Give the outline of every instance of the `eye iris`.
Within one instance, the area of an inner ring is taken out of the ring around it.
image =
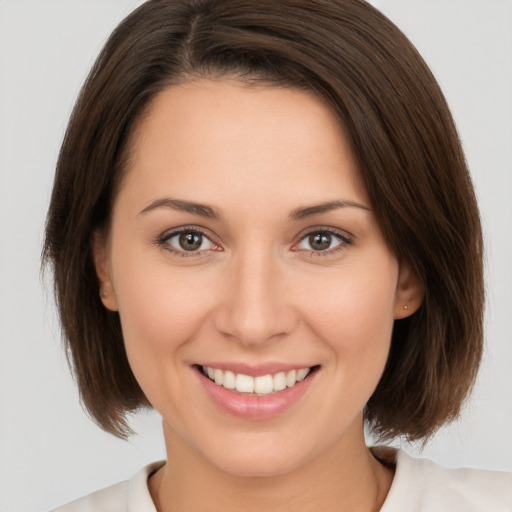
[[[200,233],[186,232],[180,235],[179,239],[179,243],[181,248],[187,251],[193,251],[199,249],[202,243],[202,236]]]
[[[331,244],[331,236],[327,233],[316,233],[309,236],[309,242],[311,246],[314,250],[325,250],[329,248]]]

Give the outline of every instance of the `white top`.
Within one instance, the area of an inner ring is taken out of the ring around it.
[[[472,469],[446,469],[426,459],[412,458],[404,452],[375,449],[377,456],[389,459],[391,453],[396,462],[396,471],[393,482],[381,512],[512,512],[512,473]],[[147,483],[149,476],[165,463],[158,462],[146,466],[134,475],[131,480],[119,483],[79,499],[51,512],[157,512],[150,495]]]

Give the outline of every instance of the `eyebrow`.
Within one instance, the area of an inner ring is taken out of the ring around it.
[[[218,210],[208,205],[184,200],[166,197],[155,200],[142,210],[138,215],[142,215],[159,208],[164,208],[171,209],[196,215],[215,220],[222,220],[222,215]],[[295,209],[290,212],[289,217],[292,221],[297,221],[340,208],[350,207],[357,208],[368,211],[372,211],[369,208],[362,204],[353,201],[345,200],[336,200],[305,207],[300,207]]]
[[[204,204],[184,200],[169,198],[161,198],[154,201],[142,210],[138,215],[141,215],[158,208],[166,208],[189,213],[211,219],[220,220],[222,217],[219,211],[212,207]]]
[[[350,207],[362,209],[367,211],[371,211],[371,209],[364,205],[353,201],[345,200],[336,200],[318,204],[316,205],[294,209],[289,215],[290,219],[295,221],[311,217],[316,215],[334,210],[339,208]]]

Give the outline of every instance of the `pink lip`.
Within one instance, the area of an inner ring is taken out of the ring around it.
[[[213,402],[226,412],[234,416],[245,419],[254,420],[263,420],[275,417],[283,413],[300,399],[304,394],[315,377],[317,372],[311,372],[303,381],[296,383],[293,387],[265,396],[253,396],[246,394],[241,394],[235,391],[226,389],[222,386],[216,384],[206,377],[199,368],[195,368],[198,377],[203,387]],[[215,368],[223,369],[221,364]],[[284,371],[282,364],[279,371]],[[230,364],[227,369],[234,368]],[[262,374],[273,373],[275,372],[268,372]],[[290,369],[296,369],[296,366]],[[239,373],[245,373],[241,371]]]

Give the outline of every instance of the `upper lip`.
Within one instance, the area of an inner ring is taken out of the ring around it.
[[[286,363],[270,362],[258,364],[252,364],[244,362],[221,362],[214,361],[208,362],[198,363],[198,366],[204,366],[219,369],[225,371],[230,371],[236,374],[242,374],[255,377],[282,372],[287,372],[304,368],[309,368],[316,365],[297,363]]]

